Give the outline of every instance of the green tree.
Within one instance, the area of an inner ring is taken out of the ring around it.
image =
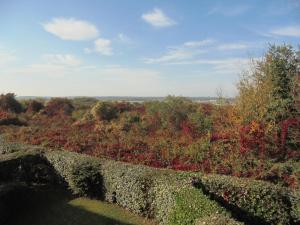
[[[271,45],[262,60],[253,61],[252,69],[242,75],[243,76],[238,85],[239,95],[237,99],[236,105],[243,123],[247,123],[253,120],[266,122],[277,123],[291,116],[295,116],[297,112],[296,107],[296,100],[295,102],[297,79],[297,75],[300,64],[299,57],[299,52],[295,51],[291,46],[287,45],[275,46],[277,45]]]
[[[100,120],[105,120],[109,121],[113,119],[118,117],[118,110],[114,103],[112,102],[99,101],[96,105],[92,108],[91,113],[95,119]]]
[[[0,109],[4,111],[16,113],[19,113],[23,111],[22,106],[15,98],[15,94],[11,93],[6,93],[8,94],[1,94],[0,97]]]

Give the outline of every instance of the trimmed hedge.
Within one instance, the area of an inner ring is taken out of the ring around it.
[[[196,225],[244,225],[244,223],[237,221],[227,216],[225,216],[221,214],[214,214],[214,215],[207,217],[205,217],[199,220],[194,224]]]
[[[266,182],[243,178],[239,178],[221,175],[205,175],[200,178],[201,185],[205,191],[213,195],[218,200],[229,206],[229,208],[234,208],[240,210],[243,215],[238,215],[245,219],[252,221],[254,218],[258,223],[275,224],[299,224],[300,220],[299,205],[300,201],[299,197],[300,195],[289,189]],[[244,218],[246,214],[248,218]]]
[[[74,194],[89,196],[100,197],[110,202],[115,203],[131,211],[144,216],[156,219],[160,224],[181,225],[193,224],[197,221],[217,221],[228,221],[221,216],[229,213],[215,201],[211,200],[206,194],[208,193],[235,213],[236,209],[240,214],[235,216],[246,221],[251,221],[250,225],[258,221],[259,224],[299,224],[299,194],[288,189],[265,182],[219,175],[204,175],[196,173],[178,172],[162,169],[156,169],[140,165],[135,165],[103,159],[65,151],[45,151],[36,149],[31,151],[20,151],[0,156],[0,183],[16,179],[25,182],[51,183],[59,181],[70,188]]]
[[[80,154],[60,151],[45,152],[46,157],[56,170],[59,176],[63,178],[74,193],[82,195],[91,195],[91,191],[103,197],[106,201],[115,203],[133,212],[150,218],[154,218],[161,224],[177,224],[179,225],[192,224],[200,217],[207,216],[217,212],[226,212],[223,208],[203,194],[202,191],[193,187],[189,176],[169,170],[161,170],[139,165],[135,165],[103,159],[98,159]]]
[[[176,193],[175,206],[172,211],[170,218],[169,225],[189,225],[195,223],[196,219],[205,217],[214,214],[223,213],[224,215],[225,210],[221,207],[216,202],[212,201],[201,191],[197,189],[193,188],[185,188]]]
[[[55,172],[53,168],[43,156],[42,151],[38,149],[33,150],[24,151],[20,151],[13,153],[9,154],[5,154],[0,157],[0,182],[16,182],[37,183],[56,183]]]
[[[102,177],[100,171],[100,162],[94,158],[87,156],[69,152],[63,151],[51,151],[44,154],[46,158],[54,168],[58,177],[60,178],[60,182],[66,184],[73,193],[83,196],[100,197],[101,192],[100,188],[102,185]]]

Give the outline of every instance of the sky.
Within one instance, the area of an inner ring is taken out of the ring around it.
[[[225,97],[232,97],[237,94],[236,85],[243,71],[249,68],[250,59],[260,59],[271,44],[289,44],[296,48],[300,43],[300,0],[247,0],[233,1],[191,0],[187,1],[179,0],[75,0],[0,0],[0,93],[12,92],[20,96],[164,96],[168,95],[189,96],[215,96],[221,91]]]

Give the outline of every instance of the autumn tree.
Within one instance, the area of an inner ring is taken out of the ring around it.
[[[297,114],[295,96],[296,96],[297,74],[299,67],[299,52],[295,51],[291,46],[287,45],[278,46],[274,45],[271,45],[267,52],[261,60],[253,60],[251,69],[243,74],[242,78],[238,84],[239,95],[236,104],[242,123],[248,123],[253,120],[271,123],[277,123],[291,116],[295,116]]]
[[[95,106],[91,109],[91,113],[94,118],[98,120],[104,120],[109,121],[113,119],[118,117],[118,109],[114,103],[112,102],[101,101],[97,102]]]

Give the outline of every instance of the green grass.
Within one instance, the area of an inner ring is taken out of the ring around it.
[[[116,205],[97,200],[94,200],[86,198],[75,198],[65,191],[55,189],[49,190],[36,191],[30,203],[24,207],[25,209],[23,213],[17,215],[10,225],[85,225],[154,225],[155,223],[142,217],[135,215]]]

